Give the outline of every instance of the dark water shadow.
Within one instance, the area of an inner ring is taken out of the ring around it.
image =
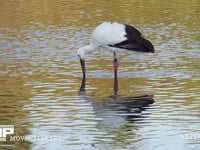
[[[116,74],[114,77],[113,91],[113,95],[109,97],[105,98],[105,97],[101,100],[99,101],[93,100],[92,96],[90,96],[86,95],[86,88],[85,90],[86,84],[85,85],[86,79],[87,78],[83,77],[82,80],[79,94],[83,96],[92,103],[93,110],[94,110],[96,115],[98,115],[98,117],[103,117],[108,116],[106,117],[118,116],[122,117],[126,120],[124,121],[133,122],[141,120],[142,120],[146,117],[148,117],[148,115],[146,112],[143,116],[144,113],[141,112],[143,112],[151,106],[154,102],[154,100],[153,95],[146,95],[134,96],[130,96],[118,95],[119,90],[118,87],[118,79]]]

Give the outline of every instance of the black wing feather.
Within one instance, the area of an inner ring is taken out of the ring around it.
[[[126,35],[124,36],[128,39],[124,41],[122,41],[122,42],[111,45],[108,46],[114,47],[130,50],[145,52],[154,52],[154,48],[151,42],[143,37],[142,38],[142,34],[135,28],[129,25],[125,25],[125,29]]]

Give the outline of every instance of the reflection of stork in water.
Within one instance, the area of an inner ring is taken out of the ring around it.
[[[154,95],[146,95],[130,97],[120,96],[118,94],[118,83],[117,72],[115,72],[114,75],[114,86],[113,84],[114,95],[103,102],[103,106],[102,103],[100,108],[99,105],[100,102],[92,101],[92,104],[95,111],[100,116],[107,116],[111,115],[110,113],[112,112],[112,116],[113,115],[120,117],[118,115],[122,116],[126,118],[126,120],[133,121],[135,121],[144,116],[141,115],[141,112],[145,110],[150,104],[154,103],[153,96]],[[83,76],[81,85],[80,90],[84,95],[85,93],[85,76],[84,78]]]

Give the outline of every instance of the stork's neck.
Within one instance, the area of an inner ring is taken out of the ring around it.
[[[82,59],[85,59],[86,54],[87,54],[95,50],[96,48],[96,46],[95,45],[91,43],[92,44],[84,46],[80,48],[79,48],[78,52],[78,56]]]

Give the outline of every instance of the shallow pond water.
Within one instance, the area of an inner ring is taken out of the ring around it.
[[[179,150],[200,149],[200,79],[199,28],[199,10],[200,4],[199,0],[189,1],[139,1],[135,0],[126,2],[121,0],[114,1],[67,1],[63,0],[57,1],[38,0],[32,1],[6,1],[0,0],[0,104],[0,125],[14,125],[14,136],[19,137],[10,142],[10,136],[7,137],[7,141],[0,141],[0,149],[9,149],[24,150],[28,149],[67,150],[91,150],[107,149],[126,150],[157,150],[174,149]],[[99,50],[87,57],[86,65],[87,77],[84,83],[82,77],[79,61],[76,52],[78,48],[89,43],[92,30],[102,21],[114,21],[134,25],[155,45],[156,54],[147,54],[128,51],[118,54],[119,65],[118,78],[114,78],[112,59],[112,53],[104,50]],[[85,91],[78,91],[83,84],[85,84]],[[18,138],[25,136],[26,140]]]

